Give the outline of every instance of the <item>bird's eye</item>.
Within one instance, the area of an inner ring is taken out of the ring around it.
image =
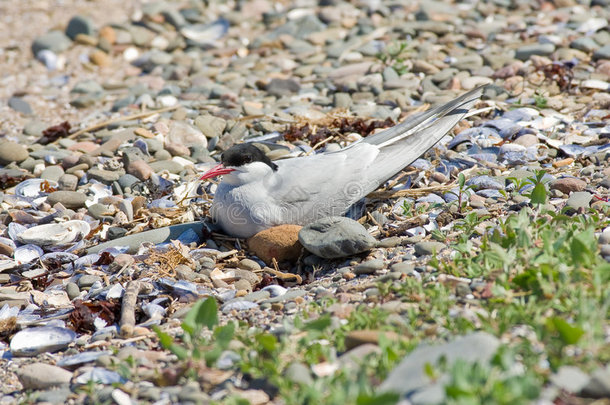
[[[244,164],[251,163],[252,161],[252,157],[247,155],[243,157],[243,162]]]

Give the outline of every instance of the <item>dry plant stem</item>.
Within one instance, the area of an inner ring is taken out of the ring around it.
[[[268,273],[273,275],[284,281],[289,281],[294,279],[298,285],[302,283],[302,279],[298,274],[286,273],[280,271],[276,269],[268,268],[270,267],[265,267],[263,270]],[[277,265],[277,262],[274,263]]]
[[[75,132],[71,134],[66,138],[73,139],[85,133],[90,131],[94,131],[105,127],[111,124],[118,122],[132,120],[136,119],[143,118],[156,114],[174,110],[180,107],[180,104],[177,105],[160,109],[143,112],[127,116],[123,116],[119,117],[109,120],[101,122]],[[58,139],[51,143],[55,143],[60,140]]]
[[[135,325],[135,308],[137,303],[137,299],[140,289],[140,285],[139,281],[130,281],[127,285],[122,301],[120,325],[120,335],[123,337],[132,337]]]
[[[371,199],[384,199],[400,197],[416,197],[428,194],[432,192],[444,192],[452,189],[456,184],[455,182],[445,185],[434,186],[415,189],[411,189],[394,191],[378,191],[370,193],[367,197]]]

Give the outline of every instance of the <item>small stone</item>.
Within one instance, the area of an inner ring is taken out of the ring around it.
[[[607,365],[606,367],[599,368],[593,372],[588,383],[583,388],[581,392],[584,396],[594,398],[606,398],[610,397],[610,366]]]
[[[267,264],[271,264],[274,257],[278,262],[287,261],[294,261],[300,256],[302,249],[301,243],[299,243],[299,232],[302,228],[297,225],[282,225],[264,230],[260,232],[248,239],[248,247],[253,252],[262,260]]]
[[[390,269],[393,272],[397,272],[407,274],[411,274],[415,271],[415,267],[413,263],[405,261],[397,263],[396,263],[391,266]]]
[[[117,171],[112,171],[94,168],[91,168],[87,173],[89,177],[98,181],[106,184],[110,184],[115,181],[118,181],[122,174],[121,172]]]
[[[384,268],[383,260],[379,259],[372,259],[374,260],[369,260],[361,263],[357,265],[354,269],[354,273],[357,275],[374,274],[376,271]]]
[[[87,288],[91,287],[95,282],[101,281],[101,277],[94,275],[84,274],[78,279],[77,283],[80,289]]]
[[[199,274],[198,274],[192,270],[189,266],[181,264],[175,267],[176,277],[179,280],[193,281],[199,277]]]
[[[593,197],[591,193],[584,191],[578,192],[572,192],[569,197],[566,203],[566,206],[574,209],[578,209],[580,208],[584,209],[588,209],[591,201]]]
[[[376,241],[366,230],[363,226],[356,221],[346,217],[326,217],[304,226],[299,233],[299,239],[302,245],[310,252],[324,258],[330,259],[350,256],[370,250],[376,245]]]
[[[352,101],[351,96],[347,93],[335,93],[333,96],[333,103],[334,107],[339,108],[348,108],[352,105]]]
[[[60,367],[43,363],[34,363],[18,367],[17,372],[19,380],[23,386],[23,389],[30,390],[34,390],[45,389],[69,384],[72,377],[72,373]]]
[[[79,181],[78,177],[72,174],[62,174],[57,181],[59,190],[68,191],[75,191],[77,187]]]
[[[239,291],[245,291],[244,295],[244,297],[247,293],[252,291],[252,286],[248,281],[244,279],[239,279],[241,280],[238,280],[233,284],[235,289]]]
[[[358,346],[365,344],[378,344],[379,342],[380,335],[384,335],[386,339],[396,342],[400,340],[400,336],[396,332],[377,330],[355,330],[347,333],[345,337],[345,346],[348,351]]]
[[[187,147],[199,145],[207,146],[207,139],[200,129],[185,122],[179,121],[171,121],[169,127],[169,131],[165,138],[165,142],[183,145]]]
[[[593,55],[593,60],[597,61],[598,60],[605,60],[610,59],[610,44],[607,44],[600,48],[595,51]]]
[[[141,181],[147,180],[151,177],[154,172],[150,165],[143,160],[137,160],[132,162],[127,166],[127,170],[128,174],[132,175]]]
[[[449,342],[440,345],[422,344],[402,359],[398,365],[390,372],[387,378],[379,387],[380,392],[394,392],[403,396],[419,394],[423,392],[430,393],[426,389],[431,387],[434,383],[426,373],[426,364],[437,365],[440,358],[445,358],[446,363],[450,368],[458,359],[471,363],[478,362],[482,364],[487,364],[497,351],[500,342],[496,337],[484,332],[475,332],[464,336],[457,337]],[[443,390],[440,397],[435,399],[432,403],[445,403]],[[416,403],[425,403],[419,401]]]
[[[47,197],[47,202],[52,206],[60,202],[65,208],[74,209],[84,207],[87,197],[84,193],[73,191],[56,191],[51,193]]]
[[[284,376],[293,383],[299,384],[305,386],[311,386],[313,383],[313,379],[311,375],[310,369],[305,365],[299,362],[291,362],[284,372]]]
[[[589,53],[594,51],[599,48],[599,44],[598,44],[590,37],[581,37],[576,39],[570,43],[570,47],[585,52]]]
[[[569,194],[571,192],[583,191],[586,186],[586,182],[582,180],[575,178],[570,177],[567,177],[554,180],[550,183],[550,188],[558,190],[565,194]]]
[[[67,49],[71,46],[71,42],[70,38],[66,36],[63,32],[59,31],[51,31],[35,39],[32,45],[32,53],[37,56],[39,52],[43,50],[49,50],[55,53],[59,53]]]
[[[291,79],[282,79],[274,78],[266,85],[265,90],[270,94],[278,97],[290,95],[296,93],[300,90],[300,86],[295,80]]]
[[[18,112],[28,115],[33,113],[33,111],[31,107],[28,102],[23,99],[19,97],[17,97],[13,96],[9,98],[8,103],[9,107]]]
[[[113,240],[125,236],[127,232],[127,229],[120,227],[112,226],[114,227],[109,227],[107,232],[107,236],[109,240]]]
[[[419,242],[414,245],[415,253],[418,256],[433,255],[431,254],[437,253],[446,248],[446,245],[440,242],[432,241],[422,241],[424,242]]]
[[[256,261],[249,259],[243,259],[239,262],[238,266],[241,270],[242,269],[253,271],[257,271],[261,269],[261,266]]]
[[[598,242],[601,244],[610,244],[610,230],[606,230],[600,234]]]
[[[101,67],[106,67],[111,65],[112,61],[108,54],[101,50],[94,50],[89,56],[90,61],[94,64]]]
[[[84,34],[90,36],[94,35],[94,31],[95,29],[92,20],[87,17],[78,15],[71,18],[67,26],[66,30],[66,34],[70,39],[74,40],[78,34]]]
[[[11,141],[0,142],[0,165],[7,165],[13,162],[19,163],[23,161],[28,158],[28,152],[25,146],[15,142]]]
[[[80,290],[77,284],[72,282],[70,282],[66,284],[66,292],[70,300],[72,300],[80,296]]]
[[[194,123],[201,131],[207,138],[211,138],[220,137],[223,133],[226,127],[226,122],[224,119],[212,116],[213,115],[200,115],[195,119]]]
[[[578,368],[573,366],[561,366],[555,374],[550,377],[550,381],[556,386],[561,389],[571,393],[578,393],[586,385],[589,380],[589,376]]]
[[[116,31],[110,26],[103,26],[99,31],[99,35],[100,39],[104,39],[106,41],[111,45],[115,43],[117,39]]]
[[[516,50],[515,54],[515,58],[524,61],[528,60],[531,56],[536,55],[543,56],[547,56],[551,54],[555,51],[555,45],[551,43],[542,43],[536,44],[526,45],[521,47]]]

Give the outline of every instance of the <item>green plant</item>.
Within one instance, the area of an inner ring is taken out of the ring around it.
[[[536,108],[541,109],[547,108],[548,100],[548,99],[541,94],[536,94],[534,98],[534,101]]]
[[[223,326],[216,326],[218,323],[217,304],[214,298],[210,297],[205,300],[197,302],[188,313],[182,322],[181,327],[184,333],[181,335],[182,344],[177,343],[172,337],[155,326],[152,328],[156,333],[163,348],[167,349],[177,356],[181,360],[205,360],[208,365],[213,365],[220,355],[228,346],[235,333],[235,324],[230,322]],[[207,347],[211,344],[209,337],[205,338],[201,335],[205,327],[212,332],[212,347]]]
[[[405,41],[395,42],[388,44],[384,50],[377,54],[377,58],[386,65],[392,67],[396,71],[398,75],[401,75],[408,72],[408,68],[405,63],[411,50],[409,43]]]
[[[457,192],[455,191],[451,191],[449,192],[457,197],[458,213],[462,213],[464,208],[466,204],[466,201],[464,201],[464,197],[468,197],[470,194],[470,190],[474,189],[472,185],[466,185],[466,180],[465,176],[461,173],[459,173],[457,178],[458,182],[458,188]]]

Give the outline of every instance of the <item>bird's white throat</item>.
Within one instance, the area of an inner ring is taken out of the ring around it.
[[[239,186],[261,180],[272,173],[273,171],[270,166],[262,162],[253,162],[237,167],[229,167],[235,170],[234,171],[223,176],[222,182],[235,186]]]

